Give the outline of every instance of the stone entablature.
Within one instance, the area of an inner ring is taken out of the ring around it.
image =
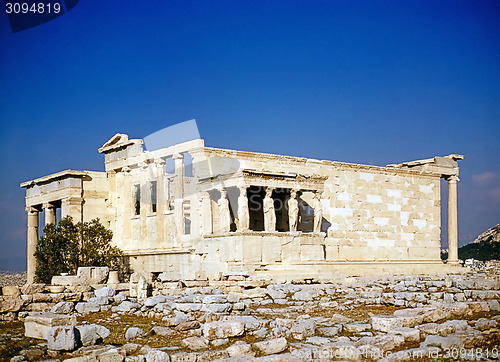
[[[378,263],[388,270],[392,268],[441,265],[440,254],[441,201],[440,178],[445,177],[449,182],[448,228],[450,256],[447,264],[457,264],[456,185],[460,154],[382,167],[204,147],[204,140],[196,140],[153,151],[143,151],[142,140],[129,140],[127,135],[117,134],[99,150],[105,157],[105,173],[85,171],[68,171],[23,183],[27,191],[29,248],[37,236],[38,212],[46,203],[46,222],[55,221],[55,214],[51,210],[66,198],[66,193],[78,193],[80,205],[72,208],[77,220],[98,217],[107,221],[114,234],[114,243],[128,255],[132,269],[141,272],[180,272],[186,279],[235,271],[249,274],[268,271],[268,275],[291,274],[309,271],[314,275],[322,270],[332,273],[346,263]]]

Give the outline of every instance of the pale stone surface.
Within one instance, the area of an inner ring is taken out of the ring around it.
[[[252,356],[255,354],[252,350],[251,345],[243,341],[238,341],[226,349],[230,357],[242,356],[243,355]]]
[[[66,325],[76,325],[76,317],[72,316],[50,313],[39,313],[30,315],[25,318],[25,336],[33,338],[43,339],[47,340],[48,334],[51,328],[55,326]]]
[[[169,362],[170,358],[169,354],[163,351],[154,349],[150,351],[146,354],[145,359],[148,362]]]
[[[101,284],[106,282],[108,278],[109,272],[109,267],[79,267],[77,271],[77,276],[80,276],[84,278],[88,284]]]
[[[107,286],[102,288],[94,290],[96,297],[113,297],[115,294],[115,290],[111,287]]]
[[[139,336],[144,335],[145,332],[141,329],[137,327],[129,327],[126,332],[125,334],[125,338],[128,339],[134,338]]]
[[[245,324],[241,322],[237,321],[220,321],[218,322],[205,323],[203,327],[203,334],[206,338],[210,340],[219,338],[223,338],[234,337],[239,336],[243,334],[245,329]]]
[[[182,345],[192,350],[200,350],[207,349],[209,346],[206,339],[194,336],[193,337],[189,337],[184,339],[181,341]]]
[[[71,302],[67,302],[61,301],[51,308],[50,312],[52,313],[59,314],[66,314],[70,313],[73,309],[74,304]]]
[[[141,276],[137,285],[137,299],[139,302],[143,302],[150,296],[151,292],[150,286],[145,277]]]
[[[404,327],[397,327],[388,332],[391,334],[399,335],[403,336],[405,342],[416,342],[420,341],[420,330],[416,328]]]
[[[373,329],[377,331],[388,332],[394,329],[394,328],[403,327],[404,321],[402,318],[391,315],[378,315],[370,317],[370,322]]]
[[[4,296],[9,296],[13,297],[17,296],[21,294],[21,292],[18,286],[3,286],[1,289],[3,297]]]
[[[254,343],[253,346],[260,354],[264,355],[268,355],[278,353],[284,351],[287,347],[287,341],[285,338],[281,337],[281,338],[272,339]]]
[[[95,344],[99,341],[101,341],[109,336],[110,332],[108,329],[103,326],[94,324],[88,325],[79,325],[75,327],[77,329],[78,333],[79,340],[83,346],[91,346]]]
[[[52,350],[65,351],[72,351],[77,347],[77,343],[75,331],[75,327],[72,325],[63,325],[59,326],[55,326],[50,329],[47,336],[48,344],[48,348]]]
[[[64,276],[62,275],[58,275],[60,276],[53,276],[51,282],[52,285],[70,286],[83,285],[87,284],[87,281],[85,277],[81,276],[68,275]]]
[[[6,297],[6,299],[0,301],[0,313],[9,312],[16,312],[20,310],[24,303],[23,299],[19,296],[14,296],[16,297]]]

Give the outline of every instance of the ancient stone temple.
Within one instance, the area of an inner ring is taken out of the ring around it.
[[[26,208],[28,215],[28,277],[32,280],[36,264],[33,256],[40,228],[39,213],[44,211],[45,223],[56,223],[57,207],[61,216],[71,215],[75,221],[86,221],[97,217],[113,231],[115,244],[123,250],[132,269],[145,274],[166,272],[185,280],[203,279],[220,275],[246,275],[284,280],[326,277],[337,274],[401,273],[449,269],[458,264],[457,245],[457,185],[459,170],[457,161],[464,158],[460,155],[450,155],[383,167],[205,147],[203,140],[198,139],[155,150],[144,150],[142,139],[130,139],[124,134],[116,134],[98,150],[105,156],[105,172],[68,170],[22,183],[21,187],[26,188]],[[448,179],[448,241],[449,257],[445,266],[440,258],[441,206],[440,178]]]

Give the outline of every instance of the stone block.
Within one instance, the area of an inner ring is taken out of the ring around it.
[[[181,273],[177,272],[163,272],[159,274],[157,278],[162,282],[174,282],[178,281],[182,279],[182,277]]]
[[[372,328],[377,331],[388,332],[395,328],[404,327],[404,320],[400,317],[392,315],[377,315],[370,317],[370,321]]]
[[[102,287],[104,288],[94,290],[96,297],[107,297],[109,298],[114,296],[115,295],[115,291],[112,287],[106,286],[107,287]]]
[[[132,327],[128,328],[125,334],[125,339],[129,339],[141,336],[145,334],[145,332],[141,329],[137,327]]]
[[[52,285],[72,286],[81,285],[86,285],[88,284],[86,278],[82,276],[76,276],[70,275],[64,276],[60,275],[58,276],[53,276],[51,282]]]
[[[302,320],[297,324],[293,325],[291,329],[290,330],[292,337],[298,340],[302,340],[315,334],[316,328],[314,321],[310,320]]]
[[[182,340],[181,342],[183,346],[191,350],[200,350],[207,349],[209,346],[208,341],[204,338],[193,336],[194,337],[189,337]]]
[[[8,296],[13,297],[21,295],[21,292],[18,286],[4,286],[0,289],[2,289],[2,295],[4,296]]]
[[[73,303],[71,302],[67,302],[61,301],[51,308],[50,312],[52,313],[59,314],[66,314],[70,313],[73,309]]]
[[[76,326],[78,337],[78,342],[83,346],[91,346],[101,341],[109,336],[110,332],[108,329],[103,326],[95,324],[89,325],[82,325]]]
[[[241,322],[237,321],[219,321],[215,322],[205,323],[203,327],[203,335],[209,340],[226,338],[239,336],[244,334],[245,328],[245,324]]]
[[[2,301],[0,301],[0,313],[11,312],[16,312],[20,310],[24,303],[23,299],[18,295],[18,296],[11,297],[7,297]]]
[[[109,267],[79,267],[77,271],[77,276],[81,277],[85,279],[87,284],[102,284],[106,282],[108,278],[109,272]]]
[[[261,355],[267,355],[279,353],[283,351],[287,348],[287,340],[283,337],[280,338],[272,339],[254,343],[253,346]]]
[[[464,342],[465,336],[449,335],[445,337],[437,335],[428,335],[424,341],[420,345],[420,347],[434,346],[438,346],[444,349],[450,349],[455,348],[459,350],[464,347]]]
[[[403,337],[405,342],[419,342],[420,340],[420,330],[416,328],[404,327],[397,327],[390,331],[389,334],[399,335]]]
[[[92,303],[82,302],[80,302],[75,305],[75,310],[80,313],[83,314],[93,313],[101,311],[100,310],[100,305]]]
[[[153,349],[149,351],[148,352],[145,357],[146,362],[169,362],[170,360],[170,355],[165,352],[157,349]]]
[[[25,284],[21,289],[22,294],[31,294],[40,293],[44,291],[46,284]]]
[[[370,329],[371,327],[371,325],[367,323],[350,323],[343,325],[344,332],[353,333],[358,333],[366,331]]]
[[[76,330],[74,325],[62,325],[56,326],[50,328],[47,336],[48,344],[48,348],[52,350],[63,351],[71,351],[77,348]]]
[[[31,314],[25,318],[25,336],[27,337],[47,340],[50,329],[55,326],[68,325],[76,325],[77,321],[75,316],[56,314],[48,312],[49,313],[41,313]]]

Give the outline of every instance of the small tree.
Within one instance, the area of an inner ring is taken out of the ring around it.
[[[107,266],[113,269],[119,269],[121,259],[124,255],[119,248],[111,245],[112,236],[112,232],[104,227],[97,218],[89,222],[80,222],[75,225],[71,217],[68,216],[60,220],[58,225],[50,224],[46,225],[44,229],[45,236],[40,237],[35,254],[37,262],[37,267],[35,273],[35,279],[39,282],[50,283],[52,276],[67,272],[75,274],[79,266]]]

